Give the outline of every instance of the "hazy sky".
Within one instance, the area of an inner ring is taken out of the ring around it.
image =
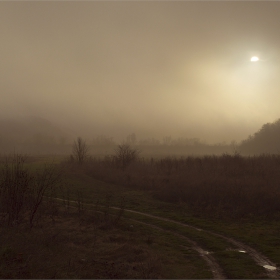
[[[0,2],[0,32],[1,36],[0,53],[0,117],[20,117],[32,115],[42,117],[68,127],[82,136],[104,134],[117,138],[125,138],[127,134],[135,132],[138,138],[151,137],[160,138],[170,135],[174,137],[196,137],[209,142],[240,140],[259,129],[263,124],[280,118],[280,18],[280,2],[256,1],[242,2],[214,1],[84,1],[55,1],[35,2],[19,1],[15,2]],[[252,55],[259,56],[260,62],[249,62]]]

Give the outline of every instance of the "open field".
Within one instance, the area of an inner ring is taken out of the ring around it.
[[[264,265],[276,267],[280,266],[280,255],[278,251],[280,222],[278,221],[279,213],[273,202],[278,200],[277,176],[279,169],[279,157],[244,158],[227,156],[223,157],[192,158],[184,159],[142,160],[131,163],[126,169],[120,168],[109,159],[99,160],[92,159],[82,165],[71,162],[54,162],[62,178],[45,192],[43,201],[36,214],[31,228],[28,209],[19,216],[19,222],[8,225],[4,214],[1,220],[1,240],[4,240],[0,254],[1,261],[0,272],[2,278],[252,278],[279,278],[278,270],[265,269]],[[228,215],[237,199],[234,195],[235,188],[239,183],[245,190],[237,188],[242,202],[247,203],[245,194],[250,194],[255,199],[264,198],[256,203],[258,208],[269,199],[260,191],[273,190],[273,197],[268,196],[272,203],[262,211],[253,209],[252,204],[242,208],[242,204],[238,203],[239,212]],[[32,174],[36,174],[37,170],[43,170],[46,159],[34,160],[28,159],[25,166]],[[191,192],[187,192],[188,187],[192,189],[192,201],[195,196],[199,200],[192,204],[187,199]],[[206,188],[206,179],[213,190],[214,182],[219,185],[212,193]],[[180,187],[180,197],[176,196],[176,186]],[[221,200],[216,208],[212,205],[219,199]],[[265,180],[265,189],[260,187]],[[247,215],[244,209],[252,211]],[[226,203],[231,207],[223,208]],[[195,194],[194,185],[198,190]],[[53,162],[47,158],[47,163]],[[204,175],[199,177],[199,172]],[[256,184],[255,193],[253,188]]]

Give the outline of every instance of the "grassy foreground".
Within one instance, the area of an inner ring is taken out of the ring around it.
[[[280,265],[280,255],[278,251],[280,224],[277,219],[266,219],[262,216],[247,216],[240,219],[232,217],[224,218],[191,208],[186,201],[169,202],[159,198],[160,189],[146,188],[149,182],[144,180],[147,173],[143,173],[141,181],[143,189],[133,185],[135,179],[140,178],[135,172],[135,166],[124,170],[110,166],[102,171],[99,176],[95,176],[96,172],[101,170],[91,163],[82,166],[74,164],[60,164],[56,162],[63,179],[55,182],[53,186],[46,189],[43,200],[34,216],[32,227],[30,223],[30,215],[33,205],[30,196],[17,218],[9,223],[2,207],[0,235],[2,241],[0,246],[0,278],[7,278],[199,278],[213,278],[213,274],[205,262],[189,242],[172,234],[172,231],[192,239],[213,255],[223,269],[226,278],[267,278],[264,268],[256,265],[246,254],[239,254],[225,241],[191,229],[183,228],[174,224],[131,213],[126,213],[122,209],[131,209],[189,224],[237,238],[268,256],[276,265]],[[24,170],[29,171],[33,174],[44,174],[44,159],[27,161]],[[60,197],[64,203],[57,204],[55,200],[47,197]],[[111,171],[107,178],[99,178],[103,173]],[[34,190],[39,190],[35,179],[33,186]],[[172,179],[172,167],[168,179]],[[121,210],[115,210],[110,207],[119,207]],[[161,227],[162,231],[151,226]],[[86,203],[93,204],[90,208]],[[237,175],[239,170],[234,168]],[[77,203],[70,203],[72,199]]]
[[[67,210],[60,208],[53,220],[46,216],[41,216],[41,221],[31,230],[23,225],[12,228],[1,227],[0,237],[2,245],[0,251],[0,278],[88,278],[105,278],[109,279],[118,278],[211,278],[211,273],[204,267],[204,263],[193,250],[184,248],[175,240],[166,235],[139,225],[130,226],[126,221],[121,221],[116,224],[106,221],[104,214],[98,214],[83,213],[82,219],[74,208]]]
[[[98,188],[94,191],[88,190],[88,184],[92,184],[92,179],[84,181],[80,172],[76,173],[61,170],[58,165],[46,165],[44,161],[27,160],[19,155],[7,161],[2,161],[1,180],[0,259],[0,278],[76,278],[200,278],[211,278],[211,273],[197,253],[187,242],[180,242],[167,232],[161,232],[153,228],[136,223],[132,225],[130,220],[124,219],[121,209],[116,215],[110,215],[108,207],[113,205],[111,200],[110,187],[99,192]],[[85,195],[96,204],[96,209],[90,210],[84,208],[83,199]],[[66,195],[65,205],[57,204],[52,197]],[[71,206],[69,202],[70,198],[80,201],[78,205]],[[105,209],[97,205],[102,202],[108,205]],[[60,174],[63,178],[53,177],[53,174]]]

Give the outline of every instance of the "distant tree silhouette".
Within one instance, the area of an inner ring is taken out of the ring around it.
[[[75,160],[80,164],[81,164],[85,161],[88,156],[88,153],[89,149],[85,141],[80,137],[79,136],[75,142],[74,142],[72,151],[74,160]]]
[[[143,139],[138,141],[138,143],[140,146],[143,145],[160,145],[160,141],[154,138],[146,138],[148,139]]]
[[[116,144],[113,139],[113,137],[108,137],[104,135],[100,135],[98,136],[92,140],[92,144],[95,145],[105,145],[109,146],[110,145],[114,145]]]
[[[125,143],[124,143],[120,145],[115,149],[115,152],[114,159],[118,166],[119,166],[123,169],[125,169],[127,166],[138,158],[139,152],[138,150],[130,147],[131,146]]]
[[[126,140],[127,144],[131,145],[135,145],[137,142],[136,134],[134,133],[128,135]]]
[[[167,136],[163,138],[163,145],[171,145],[172,141],[172,137],[171,136]]]
[[[262,126],[260,130],[256,132],[253,136],[251,135],[245,140],[240,143],[239,149],[241,153],[250,154],[274,153],[276,154],[280,153],[280,119],[279,119],[273,123],[267,123]]]

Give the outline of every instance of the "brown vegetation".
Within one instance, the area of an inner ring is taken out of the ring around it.
[[[280,172],[280,156],[272,155],[266,155],[250,157],[243,157],[238,154],[232,155],[225,154],[222,156],[211,156],[197,157],[175,158],[168,157],[163,159],[138,160],[133,162],[124,170],[118,169],[113,157],[107,157],[104,159],[93,159],[86,165],[87,173],[96,178],[101,180],[134,188],[151,191],[155,198],[165,201],[175,203],[185,203],[192,212],[205,215],[233,219],[261,217],[271,219],[279,217],[280,209],[279,201],[280,197],[279,176]]]
[[[155,240],[151,239],[151,230],[136,225],[131,227],[131,221],[127,222],[123,221],[124,205],[119,205],[120,209],[112,214],[110,210],[111,204],[109,196],[105,201],[104,207],[99,207],[98,200],[93,210],[85,209],[82,193],[78,191],[75,198],[76,204],[72,206],[69,200],[69,196],[63,198],[60,202],[54,199],[57,191],[63,193],[64,186],[58,184],[61,173],[59,165],[44,166],[40,164],[36,170],[32,162],[27,168],[27,159],[19,154],[3,160],[0,176],[0,237],[1,241],[0,250],[0,278],[74,278],[78,279],[85,278],[105,278],[109,279],[126,278],[182,278],[186,276],[192,277],[200,274],[202,279],[210,273],[206,270],[200,271],[201,261],[193,252],[185,253],[172,248],[167,241],[167,237],[161,236]],[[167,245],[172,252],[172,258],[168,257],[164,249]],[[79,162],[74,161],[78,168],[84,168]],[[190,260],[186,262],[186,254]]]
[[[119,224],[109,229],[104,226],[104,214],[92,213],[83,213],[83,217],[79,216],[76,209],[58,208],[59,212],[53,220],[49,218],[50,212],[47,205],[45,205],[46,210],[44,215],[41,215],[39,223],[31,230],[23,223],[14,227],[0,227],[0,237],[3,245],[0,248],[0,278],[50,279],[57,278],[64,279],[68,278],[81,279],[93,279],[144,278],[161,278],[162,262],[165,261],[164,255],[160,256],[145,241],[146,235],[142,236],[134,233],[134,230],[125,224]]]
[[[280,142],[280,119],[279,119],[273,123],[268,123],[263,125],[260,130],[256,132],[253,136],[251,135],[245,140],[241,142],[238,148],[242,154],[250,155],[264,153],[275,154],[279,154],[280,150],[279,144]]]
[[[42,203],[44,195],[47,193],[51,195],[55,187],[60,180],[61,174],[54,165],[46,165],[39,170],[33,171],[26,167],[26,157],[16,154],[8,158],[7,156],[5,160],[2,159],[2,165],[0,171],[0,222],[9,225],[18,224],[24,217],[28,216],[30,227],[33,226],[35,217]]]

